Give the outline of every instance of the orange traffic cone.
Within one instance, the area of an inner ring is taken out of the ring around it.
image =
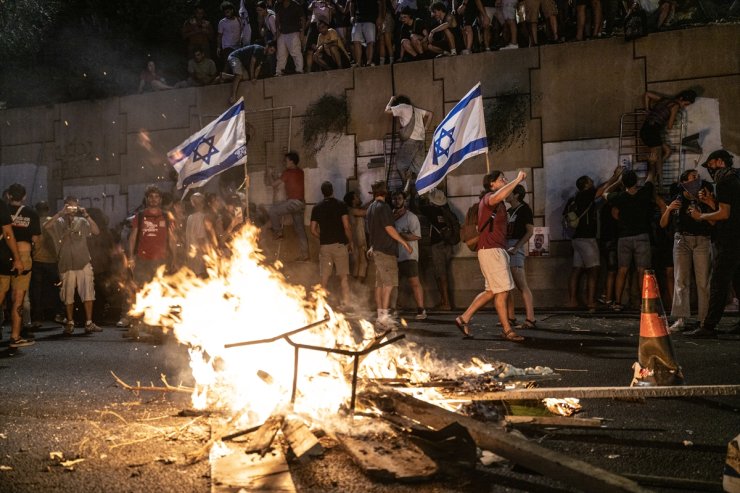
[[[636,371],[631,385],[678,385],[683,384],[684,379],[681,369],[676,360],[667,328],[667,321],[660,297],[660,293],[654,271],[646,270],[643,277],[638,362],[633,367]]]

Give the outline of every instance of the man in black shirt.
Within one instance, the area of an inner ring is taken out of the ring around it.
[[[711,153],[703,165],[714,179],[716,184],[716,201],[712,201],[706,194],[700,194],[699,199],[713,207],[715,212],[703,213],[695,207],[688,212],[694,220],[715,222],[715,238],[716,255],[713,261],[712,277],[710,283],[709,306],[705,319],[697,330],[685,333],[688,337],[705,338],[717,338],[716,328],[723,314],[730,286],[734,286],[736,292],[740,292],[740,179],[733,167],[733,156],[725,150],[718,150]],[[736,326],[732,332],[740,332],[740,326]]]
[[[618,269],[616,283],[615,302],[612,306],[614,311],[622,311],[621,301],[627,274],[633,259],[636,266],[638,279],[642,282],[644,271],[651,267],[651,249],[649,235],[651,227],[650,221],[653,208],[655,188],[653,182],[654,175],[653,171],[649,170],[644,186],[640,188],[637,185],[637,177],[634,171],[629,170],[622,174],[622,180],[625,190],[621,192],[605,193],[608,202],[619,209],[618,228]]]
[[[395,228],[395,223],[390,205],[386,201],[388,191],[385,181],[378,181],[372,184],[372,192],[374,200],[367,210],[366,222],[371,253],[376,269],[375,297],[377,309],[377,317],[376,324],[382,329],[394,329],[395,324],[389,314],[390,298],[394,287],[398,287],[398,273],[397,256],[399,243],[407,252],[412,253],[411,247]]]
[[[26,190],[21,184],[15,183],[8,188],[10,202],[9,209],[13,232],[16,242],[18,257],[23,265],[22,269],[18,270],[8,279],[3,279],[0,283],[0,300],[4,299],[8,289],[12,289],[11,328],[11,338],[10,347],[21,347],[31,345],[34,341],[22,338],[21,333],[23,306],[25,295],[29,288],[31,275],[32,263],[31,252],[33,243],[39,240],[41,232],[39,218],[33,209],[22,204],[26,196]]]
[[[266,60],[267,56],[271,56],[275,54],[276,48],[275,42],[269,42],[266,47],[259,45],[250,45],[239,48],[230,53],[227,60],[231,68],[233,76],[231,96],[229,100],[230,104],[236,104],[238,88],[242,79],[245,79],[253,82],[260,78],[262,67]],[[270,76],[273,74],[266,74]]]
[[[321,283],[324,288],[328,290],[328,281],[334,269],[340,280],[342,309],[347,309],[350,298],[350,290],[348,277],[349,271],[349,255],[352,249],[352,235],[347,207],[344,203],[333,197],[333,186],[331,182],[325,180],[320,187],[324,200],[314,207],[311,214],[310,231],[313,236],[319,239],[320,244],[319,255],[319,263]]]

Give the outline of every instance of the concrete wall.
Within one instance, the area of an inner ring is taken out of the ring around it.
[[[391,120],[382,111],[391,94],[408,94],[416,105],[434,112],[434,125],[479,80],[486,100],[514,90],[527,97],[530,116],[523,141],[488,156],[492,168],[505,170],[512,177],[519,168],[527,171],[528,202],[534,207],[536,225],[552,227],[552,257],[528,259],[528,273],[537,305],[555,306],[565,300],[563,276],[569,267],[569,244],[558,241],[559,211],[575,177],[586,172],[600,179],[616,164],[620,116],[641,107],[644,90],[672,93],[698,85],[705,104],[687,115],[703,133],[705,154],[721,145],[732,151],[740,151],[740,59],[737,48],[739,25],[714,25],[655,34],[628,43],[618,38],[445,58],[411,63],[301,75],[242,83],[240,90],[246,101],[248,123],[252,125],[250,147],[251,201],[269,205],[272,195],[264,180],[265,165],[281,167],[281,156],[289,147],[300,151],[306,171],[307,220],[313,203],[320,201],[319,184],[328,179],[334,183],[336,195],[341,197],[348,186],[359,188],[365,197],[371,182],[383,176],[383,169],[367,166],[373,158],[383,158],[383,139],[391,130]],[[0,187],[19,180],[28,186],[31,201],[48,199],[54,208],[65,194],[77,194],[88,206],[100,206],[115,224],[141,201],[146,184],[154,182],[172,185],[172,171],[166,160],[166,153],[225,109],[230,86],[224,85],[37,107],[0,110]],[[305,108],[325,93],[346,95],[352,116],[345,135],[331,136],[326,146],[315,153],[301,147]],[[487,168],[484,155],[468,161],[449,176],[447,186],[451,204],[461,219],[480,188],[480,178]],[[457,305],[466,304],[482,285],[475,258],[465,249],[458,249],[454,263]],[[436,301],[433,288],[429,293],[430,304]],[[292,252],[283,250],[283,256],[290,261]]]

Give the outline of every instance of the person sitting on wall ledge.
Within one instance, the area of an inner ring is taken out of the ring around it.
[[[154,60],[149,60],[146,64],[145,69],[140,74],[140,81],[138,91],[139,93],[172,89],[173,87],[167,84],[165,79],[156,73],[156,66]]]

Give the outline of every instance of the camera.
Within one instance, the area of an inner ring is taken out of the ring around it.
[[[65,210],[67,213],[76,214],[78,213],[80,207],[76,206],[67,205],[65,208]]]

